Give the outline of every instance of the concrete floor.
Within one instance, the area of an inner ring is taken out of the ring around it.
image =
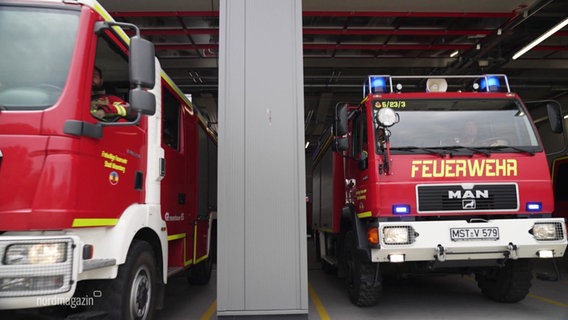
[[[562,277],[557,281],[547,281],[539,279],[535,276],[542,273],[552,275],[554,271],[551,261],[537,261],[534,265],[534,276],[531,291],[526,299],[518,303],[498,303],[490,300],[481,294],[473,277],[456,275],[431,275],[412,277],[404,280],[386,281],[384,285],[382,300],[376,307],[360,308],[351,304],[345,291],[343,281],[334,275],[323,272],[313,256],[313,242],[308,240],[309,311],[308,318],[312,320],[342,319],[422,319],[474,320],[481,319],[550,320],[568,320],[568,257],[559,259],[557,265]],[[216,285],[214,276],[211,283],[203,287],[189,287],[183,278],[178,281],[171,281],[167,288],[166,307],[155,315],[158,320],[197,319],[215,319],[215,297]]]
[[[345,291],[343,281],[334,275],[323,272],[313,256],[313,243],[308,239],[309,312],[308,316],[309,320],[346,319],[354,320],[361,319],[425,319],[461,319],[465,320],[484,319],[547,320],[568,320],[568,257],[560,258],[557,264],[561,274],[560,281],[546,281],[535,278],[538,273],[552,274],[554,270],[550,260],[536,262],[534,266],[534,276],[531,291],[527,298],[520,302],[511,304],[494,302],[484,297],[481,293],[472,277],[455,275],[434,275],[414,277],[403,280],[385,281],[382,299],[376,307],[360,308],[351,304]],[[215,269],[210,283],[204,286],[189,286],[183,276],[171,278],[166,289],[165,309],[156,312],[155,319],[160,320],[197,319],[203,320],[216,319],[216,275]],[[58,319],[55,317],[34,316],[30,313],[0,311],[0,319]]]

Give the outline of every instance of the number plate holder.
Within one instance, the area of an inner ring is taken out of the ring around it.
[[[450,228],[450,236],[452,241],[495,241],[499,239],[499,227],[465,227],[463,228]]]

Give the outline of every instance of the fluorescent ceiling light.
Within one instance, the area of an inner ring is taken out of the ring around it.
[[[450,56],[452,58],[458,55],[459,53],[459,51],[455,51],[451,53]]]
[[[539,37],[513,55],[512,59],[514,60],[518,58],[525,53],[549,37],[553,34],[567,25],[568,25],[568,18],[565,18],[564,20],[548,31]]]

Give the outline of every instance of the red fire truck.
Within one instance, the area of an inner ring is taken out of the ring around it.
[[[184,271],[189,283],[202,284],[207,283],[211,275],[216,191],[216,134],[207,121],[161,69],[151,42],[142,39],[136,25],[115,22],[96,1],[0,1],[0,226],[0,309],[32,308],[65,304],[77,297],[89,312],[107,312],[110,319],[150,319],[155,308],[161,307],[168,276]],[[102,70],[106,92],[128,101],[135,114],[133,118],[101,123],[90,114],[92,78],[95,66]]]
[[[375,305],[380,300],[383,277],[415,273],[445,272],[473,274],[482,293],[495,301],[514,302],[524,299],[531,285],[531,259],[563,257],[567,244],[567,235],[564,219],[551,217],[554,201],[548,164],[539,136],[521,99],[511,91],[506,75],[430,76],[369,76],[364,86],[362,102],[357,105],[337,104],[333,126],[322,135],[320,147],[314,158],[313,177],[313,207],[316,250],[324,268],[337,271],[338,276],[345,278],[350,299],[357,306]],[[550,103],[548,107],[552,131],[561,133],[562,125],[559,105]]]

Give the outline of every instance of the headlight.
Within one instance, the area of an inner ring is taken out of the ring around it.
[[[3,261],[4,264],[11,265],[38,264],[51,264],[64,262],[66,259],[66,243],[62,242],[55,243],[20,244],[14,244],[9,246],[6,251]]]
[[[400,226],[402,227],[385,227],[383,230],[383,240],[385,244],[410,244],[410,238],[409,234],[411,230],[410,227]]]
[[[531,234],[538,240],[559,240],[563,238],[562,227],[560,223],[536,223],[530,231]]]
[[[395,124],[399,121],[399,117],[397,113],[391,108],[380,108],[377,115],[377,120],[381,125],[385,127],[389,127]]]

